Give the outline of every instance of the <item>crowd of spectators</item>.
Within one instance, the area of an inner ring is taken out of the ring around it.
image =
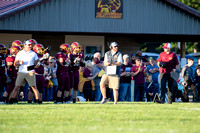
[[[156,95],[160,96],[161,90],[161,85],[159,67],[157,63],[157,59],[148,56],[142,57],[142,53],[143,52],[139,51],[131,55],[126,54],[122,55],[123,63],[121,66],[120,78],[120,82],[118,91],[119,95],[117,100],[123,102],[140,101],[145,101],[150,102],[155,100]],[[91,60],[80,62],[78,71],[79,75],[78,91],[76,95],[78,96],[76,100],[83,101],[102,101],[102,95],[100,85],[101,78],[105,71],[104,60],[100,52],[96,52]],[[192,90],[193,98],[193,102],[200,101],[200,57],[198,60],[198,64],[195,71],[190,67],[193,65],[193,59],[188,59],[187,62],[188,62],[181,70],[179,69],[175,72],[177,76],[172,76],[173,80],[173,84],[171,84],[173,91],[173,102],[178,101],[189,102],[188,91],[190,89]],[[48,63],[43,64],[44,70],[44,77],[42,96],[42,101],[55,101],[57,97],[59,84],[57,75],[58,69],[58,64],[56,57],[50,56],[47,61]],[[32,100],[33,96],[28,99],[27,95],[32,93],[26,82],[26,85],[20,89],[20,100],[28,101]],[[106,92],[109,100],[114,100],[113,95],[112,89],[106,84]],[[73,96],[72,92],[68,92],[71,101]],[[64,94],[60,94],[61,100],[64,99],[65,92]],[[163,99],[166,103],[167,98]],[[69,70],[69,78],[70,76],[70,68]],[[38,97],[40,98],[40,92]],[[5,97],[7,95],[4,93]],[[164,93],[167,95],[167,92]],[[166,88],[168,87],[166,84]]]

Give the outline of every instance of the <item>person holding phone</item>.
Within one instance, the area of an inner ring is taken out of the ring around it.
[[[24,49],[17,53],[14,64],[19,67],[18,73],[15,85],[15,87],[12,92],[9,99],[9,102],[11,105],[18,94],[20,89],[20,86],[24,86],[27,81],[29,85],[33,91],[35,95],[36,103],[40,102],[39,101],[39,94],[38,90],[36,86],[36,80],[34,70],[34,68],[37,68],[38,66],[38,61],[39,59],[36,53],[31,50],[32,48],[33,43],[31,41],[33,39],[27,40],[24,43]],[[31,67],[34,66],[33,69],[28,69]]]

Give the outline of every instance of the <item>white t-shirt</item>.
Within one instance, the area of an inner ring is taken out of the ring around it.
[[[31,50],[27,52],[23,50],[19,52],[18,52],[16,56],[16,60],[23,61],[25,62],[23,64],[19,66],[19,71],[17,72],[30,73],[28,72],[33,72],[35,70],[32,70],[28,71],[27,68],[29,66],[35,65],[34,64],[34,63],[37,59],[38,61],[38,57],[36,53]]]

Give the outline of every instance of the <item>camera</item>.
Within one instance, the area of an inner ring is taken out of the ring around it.
[[[160,67],[165,68],[166,68],[167,64],[167,62],[162,62],[162,60],[159,64]]]
[[[45,49],[45,53],[50,53],[51,49],[51,46],[49,46]]]

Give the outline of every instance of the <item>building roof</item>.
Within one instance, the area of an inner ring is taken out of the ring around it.
[[[18,13],[22,12],[28,9],[32,8],[45,2],[49,1],[51,0],[8,0],[2,0],[0,6],[0,20],[1,20],[14,15]],[[167,3],[186,12],[199,19],[200,19],[200,12],[182,3],[177,0],[160,0]]]
[[[8,0],[2,0],[0,6],[0,20],[1,20],[14,15],[18,13],[22,12],[29,9],[46,2],[52,0]],[[160,0],[169,4],[171,4],[170,5],[182,10],[199,19],[200,19],[200,12],[182,3],[177,0]]]
[[[182,3],[177,0],[161,0],[171,5],[172,6],[173,6],[182,10],[194,16],[195,17],[200,18],[200,12],[196,10],[195,9],[188,6]]]
[[[31,8],[38,5],[48,1],[50,0],[2,0],[0,6],[0,20],[1,20],[14,15],[18,13],[22,12]]]
[[[85,34],[91,34],[121,36],[134,36],[134,38],[141,40],[158,40],[162,37],[170,38],[178,40],[199,40],[200,32],[200,13],[192,8],[185,5],[181,3],[176,0],[123,0],[123,19],[115,19],[95,18],[95,8],[86,8],[95,6],[95,0],[32,0],[33,3],[20,9],[10,12],[8,11],[6,15],[0,17],[0,32],[35,33],[45,33],[78,34],[76,35]],[[31,19],[33,21],[28,21]],[[1,6],[0,10],[2,10]]]

